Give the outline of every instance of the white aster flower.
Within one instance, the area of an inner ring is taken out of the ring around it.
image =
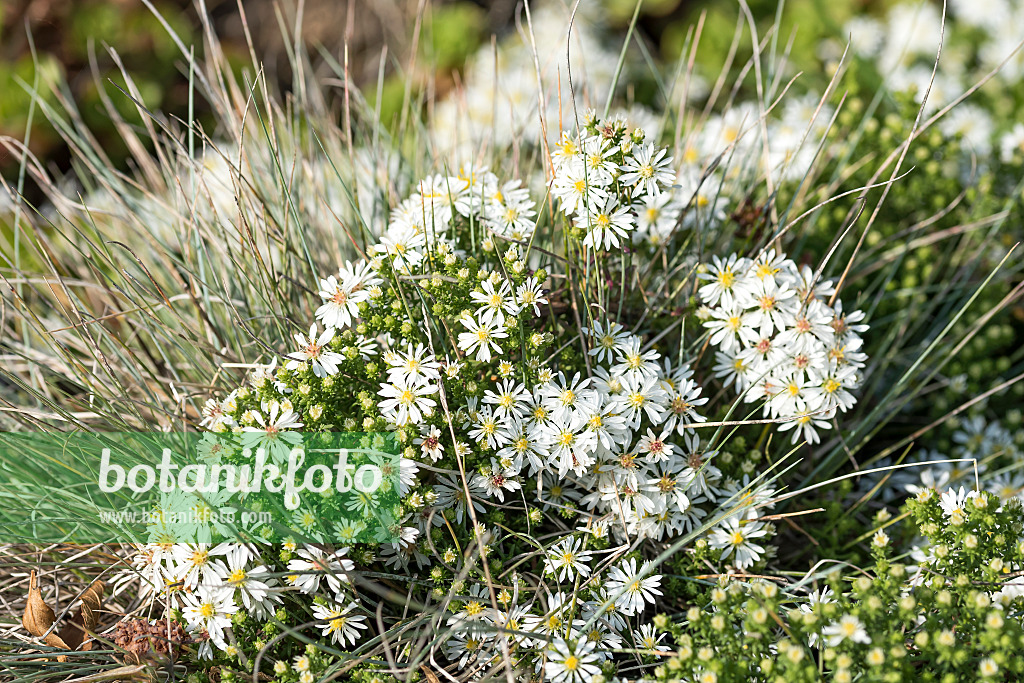
[[[558,581],[575,581],[577,575],[586,578],[590,576],[591,570],[588,564],[591,560],[592,552],[582,549],[583,542],[581,538],[573,536],[565,538],[548,549],[546,555],[544,572],[556,576]]]
[[[502,325],[488,322],[479,323],[472,317],[461,317],[461,323],[467,328],[467,332],[460,333],[458,338],[459,348],[469,355],[476,351],[476,361],[489,362],[494,354],[501,354],[501,348],[496,340],[507,338],[508,334]]]
[[[635,228],[634,218],[628,206],[619,206],[615,196],[609,196],[604,202],[598,201],[589,204],[585,216],[581,215],[576,220],[576,226],[586,232],[583,242],[584,245],[599,251],[609,251],[620,246],[620,240],[625,240],[629,232]]]
[[[335,335],[335,328],[327,328],[317,337],[318,324],[314,322],[309,331],[308,340],[303,334],[296,334],[294,338],[299,346],[299,350],[286,356],[289,360],[285,367],[292,370],[296,369],[303,363],[309,363],[317,377],[324,377],[336,374],[338,370],[338,366],[344,359],[341,355],[326,348]]]
[[[383,416],[401,427],[408,424],[418,424],[431,414],[437,403],[428,396],[438,392],[438,385],[417,381],[409,381],[404,377],[390,383],[381,383],[378,394],[385,399],[378,404]]]
[[[585,639],[581,639],[572,645],[561,638],[556,638],[547,648],[544,669],[545,678],[553,683],[589,683],[600,671],[599,665],[601,658],[595,651],[597,645]]]
[[[856,616],[847,614],[841,617],[838,622],[833,622],[826,626],[822,630],[822,634],[827,640],[827,644],[831,647],[837,646],[845,640],[849,640],[856,643],[869,644],[871,640],[866,631],[863,624]]]
[[[672,185],[675,175],[671,167],[672,157],[666,158],[667,149],[663,148],[655,151],[653,143],[648,142],[635,147],[632,155],[625,160],[625,164],[621,167],[622,173],[620,180],[623,184],[634,187],[631,194],[635,197],[643,193],[655,196],[659,195],[662,191],[661,185]]]
[[[606,586],[609,595],[615,597],[615,603],[627,616],[642,612],[647,603],[653,604],[662,593],[659,589],[662,576],[650,574],[651,563],[647,560],[643,563],[638,571],[635,559],[630,559],[610,568]]]
[[[332,553],[328,553],[314,546],[309,546],[298,550],[297,557],[289,561],[287,566],[290,573],[286,578],[288,582],[308,594],[316,592],[319,588],[321,581],[325,581],[330,589],[336,594],[342,591],[342,582],[350,581],[349,572],[354,569],[354,563],[345,556],[348,548],[342,548]]]
[[[750,539],[763,537],[768,533],[760,522],[745,519],[743,514],[731,516],[722,521],[719,526],[712,532],[709,542],[712,547],[724,549],[721,557],[723,561],[732,554],[734,563],[739,569],[744,569],[754,564],[766,550],[762,546],[752,543]]]
[[[365,616],[351,614],[359,606],[354,602],[350,602],[343,607],[336,604],[321,605],[315,602],[312,607],[313,613],[318,622],[318,626],[322,628],[322,636],[331,636],[334,642],[343,645],[347,643],[354,645],[361,635],[360,631],[368,628]]]

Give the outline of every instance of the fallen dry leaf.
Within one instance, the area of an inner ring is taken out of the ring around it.
[[[80,649],[86,651],[92,648],[92,640],[85,641],[88,632],[94,631],[98,620],[97,614],[101,607],[102,598],[105,586],[102,581],[97,580],[88,587],[81,597],[82,604],[69,623],[65,624],[60,630],[59,635],[64,642],[68,644],[69,649]]]
[[[54,611],[46,604],[41,595],[35,570],[30,573],[30,586],[25,609],[22,619],[23,626],[29,633],[36,637],[42,637],[46,643],[52,647],[70,649],[58,635],[49,631],[56,618]]]
[[[42,638],[47,645],[60,649],[89,651],[92,641],[86,641],[87,632],[94,631],[97,623],[97,612],[100,611],[105,584],[98,579],[84,591],[81,597],[81,606],[71,619],[56,633],[50,631],[56,619],[55,611],[42,599],[35,570],[30,573],[30,585],[25,609],[22,619],[23,626],[30,634],[38,638]],[[65,656],[60,656],[61,661],[67,660]]]

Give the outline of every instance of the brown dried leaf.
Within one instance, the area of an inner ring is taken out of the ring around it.
[[[22,619],[23,626],[34,637],[41,637],[48,646],[60,649],[74,650],[83,644],[87,631],[94,631],[97,621],[96,613],[100,610],[104,589],[104,583],[98,580],[89,586],[81,597],[82,605],[69,623],[65,624],[58,633],[48,632],[56,620],[56,614],[42,598],[35,570],[30,573],[30,585],[25,609]],[[86,642],[82,649],[87,650],[91,648],[91,643]],[[58,661],[67,661],[66,656],[60,655]]]
[[[82,604],[69,623],[65,624],[60,630],[58,635],[67,644],[67,648],[73,650],[81,648],[84,652],[91,649],[92,640],[88,641],[83,645],[88,632],[94,631],[97,623],[97,614],[101,607],[103,593],[105,586],[102,581],[97,580],[87,588],[81,597]]]
[[[48,633],[44,639],[44,642],[51,647],[70,650],[71,649],[57,633]],[[66,657],[62,655],[59,659],[59,661],[66,661]]]
[[[25,610],[22,619],[23,626],[33,637],[41,637],[50,629],[56,618],[54,611],[46,604],[41,595],[35,570],[31,570],[30,583]]]

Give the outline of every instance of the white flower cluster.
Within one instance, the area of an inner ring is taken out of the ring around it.
[[[926,111],[931,114],[955,100],[986,72],[998,68],[995,78],[1009,88],[1016,88],[1024,77],[1024,51],[1019,51],[1020,27],[1024,21],[1024,5],[1006,0],[986,0],[981,4],[967,0],[954,0],[944,24],[940,6],[925,1],[892,5],[883,19],[862,15],[849,19],[842,34],[850,36],[852,53],[875,63],[893,91],[912,91],[919,104],[928,92]],[[1017,123],[1009,130],[999,130],[988,108],[967,101],[952,109],[937,125],[945,136],[961,135],[969,152],[985,157],[996,147],[1005,163],[1024,151],[1024,125]],[[945,37],[944,53],[955,51],[950,58],[942,58],[933,78],[933,65],[943,33]],[[838,41],[829,41],[822,47],[836,61],[844,48]]]
[[[665,148],[656,148],[652,142],[634,143],[632,138],[626,138],[622,144],[614,144],[603,134],[585,134],[576,138],[564,133],[552,156],[555,172],[551,182],[551,193],[559,200],[561,209],[585,235],[582,241],[585,246],[598,251],[607,251],[625,246],[654,234],[656,240],[663,240],[671,233],[684,206],[665,190],[674,183],[675,173]]]
[[[471,528],[483,555],[518,543],[518,538],[479,518],[522,505],[531,525],[570,510],[575,526],[545,538],[540,563],[546,591],[502,591],[494,597],[486,584],[457,578],[451,592],[436,594],[452,610],[444,653],[464,666],[488,660],[509,648],[528,653],[536,672],[552,680],[577,679],[627,643],[646,650],[661,650],[659,630],[637,618],[660,594],[661,577],[650,563],[623,552],[625,544],[668,541],[696,530],[722,508],[733,511],[704,532],[701,542],[723,565],[743,571],[771,554],[772,525],[762,518],[775,492],[756,479],[752,461],[741,481],[716,467],[719,451],[698,437],[705,398],[688,362],[671,360],[598,308],[580,332],[588,352],[567,362],[539,351],[565,330],[548,324],[547,274],[528,274],[524,248],[514,243],[497,253],[498,237],[517,241],[533,233],[533,203],[524,189],[484,172],[427,178],[396,210],[369,264],[345,266],[320,282],[317,321],[282,368],[258,367],[250,383],[263,403],[242,411],[237,393],[206,405],[205,425],[255,439],[286,441],[288,434],[323,417],[316,404],[294,413],[296,375],[304,382],[336,382],[344,363],[359,360],[379,369],[379,390],[358,397],[365,425],[382,425],[405,434],[400,490],[407,515],[397,523],[399,539],[381,544],[378,559],[392,571],[429,571],[437,582],[446,576],[428,552],[450,567],[459,565],[462,553],[425,543],[438,528]],[[701,290],[719,363],[715,371],[753,400],[768,399],[765,410],[811,441],[836,412],[850,408],[862,364],[860,312],[848,316],[824,302],[834,288],[772,252],[757,259],[716,259]],[[553,186],[564,214],[587,232],[580,240],[595,251],[630,243],[641,224],[637,208],[688,190],[668,187],[677,176],[665,151],[641,140],[629,146],[611,145],[600,135],[562,139]],[[344,550],[331,555],[306,547],[288,564],[290,587],[318,598],[313,611],[325,632],[340,643],[355,642],[363,625],[345,579],[354,569]],[[455,301],[454,313],[443,324],[445,354],[434,354],[441,341],[410,324],[367,334],[367,308],[403,318],[398,286],[408,282],[441,303]],[[463,246],[471,233],[502,267],[471,269]],[[467,463],[465,478],[445,463]],[[349,417],[343,428],[356,430],[360,423]],[[213,613],[229,615],[226,601]]]
[[[512,591],[504,589],[497,594],[498,608],[494,608],[485,586],[475,585],[461,598],[460,607],[446,622],[452,633],[443,646],[446,656],[464,668],[471,662],[485,662],[501,656],[503,650],[538,651],[534,670],[543,674],[543,681],[588,680],[601,663],[611,658],[613,650],[630,645],[643,649],[668,651],[660,641],[666,636],[647,623],[630,630],[630,617],[638,615],[662,595],[660,576],[652,574],[649,562],[638,563],[635,559],[623,560],[607,569],[603,582],[587,581],[591,553],[579,550],[580,540],[567,539],[548,551],[548,566],[556,566],[571,586],[574,579],[591,586],[591,599],[582,600],[565,591],[540,592],[522,604],[517,604]]]
[[[936,55],[943,26],[941,7],[927,2],[893,4],[883,20],[861,15],[851,19],[844,28],[843,35],[851,35],[851,47],[856,54],[876,60],[883,73],[923,85],[930,80],[931,64]],[[947,44],[962,31],[975,31],[969,41],[978,50],[979,68],[985,71],[1003,64],[997,77],[1016,84],[1024,77],[1024,58],[1017,50],[1020,39],[1018,28],[1024,20],[1024,7],[1010,0],[985,0],[980,3],[967,0],[952,0],[946,20],[945,33]],[[942,60],[931,98],[936,97],[935,107],[946,104],[964,90],[971,77],[966,60]]]
[[[241,144],[238,140],[222,139],[209,142],[194,158],[183,153],[162,170],[167,174],[158,190],[145,192],[130,184],[114,188],[100,187],[85,194],[83,203],[77,191],[54,197],[54,207],[46,209],[72,215],[84,215],[108,228],[111,235],[131,235],[146,243],[155,241],[167,248],[181,249],[183,235],[197,233],[237,235],[240,222],[251,227],[248,247],[275,261],[283,256],[275,233],[293,217],[289,213],[293,208],[306,226],[328,241],[346,224],[365,224],[375,236],[384,229],[380,214],[385,207],[380,188],[392,185],[403,192],[407,185],[394,154],[357,148],[342,164],[339,155],[332,157],[293,148],[277,160],[273,148],[262,144]],[[278,195],[281,172],[291,178],[289,202],[263,203],[263,197]],[[0,189],[0,211],[7,193]],[[283,125],[279,130],[283,137],[288,135]],[[281,144],[294,145],[290,138]]]
[[[770,250],[753,259],[732,255],[726,259],[715,258],[700,276],[706,282],[698,291],[707,308],[703,310],[711,344],[716,349],[714,375],[733,385],[747,403],[762,403],[764,417],[780,419],[782,430],[793,430],[793,443],[803,440],[816,444],[820,439],[818,429],[830,429],[830,421],[837,413],[849,410],[856,402],[853,392],[861,382],[859,371],[866,362],[861,335],[866,329],[863,312],[843,313],[841,301],[827,302],[836,293],[831,280],[820,280],[809,267],[799,268],[793,261]]]
[[[591,351],[596,365],[592,377],[556,375],[530,392],[512,380],[502,380],[486,391],[482,406],[470,411],[470,436],[491,446],[497,457],[488,476],[476,480],[481,498],[496,497],[520,473],[541,478],[538,502],[547,506],[575,500],[589,511],[587,529],[592,533],[649,537],[661,539],[689,529],[706,513],[698,505],[715,499],[720,476],[716,468],[704,462],[697,435],[685,431],[685,425],[704,420],[695,409],[706,401],[686,365],[675,369],[655,351],[643,351],[641,340],[614,323],[609,326],[596,325],[591,334],[598,347]],[[686,433],[678,444],[673,437]]]
[[[520,181],[514,180],[499,184],[497,176],[484,168],[470,170],[459,176],[435,175],[424,179],[417,185],[417,190],[392,211],[387,229],[374,249],[374,254],[393,256],[396,270],[408,271],[423,262],[426,245],[444,241],[455,220],[472,220],[471,228],[479,231],[479,240],[484,251],[494,251],[494,235],[517,241],[528,241],[535,229],[535,203],[529,196],[529,191],[521,187]]]
[[[1011,493],[990,490],[991,497],[976,488],[924,486],[918,489],[915,497],[918,502],[932,501],[936,495],[942,514],[941,523],[947,527],[963,527],[973,513],[1004,512],[1007,501],[1013,501],[1014,506],[1019,504],[1021,493],[1019,489]],[[1000,589],[988,592],[988,597],[998,606],[1005,608],[1024,596],[1024,578],[1021,574],[1022,567],[1013,562],[1006,562],[1001,558],[996,558],[990,567],[1009,575],[1008,580],[994,584]],[[925,543],[913,546],[910,556],[919,564],[919,569],[911,580],[911,585],[921,585],[929,572],[923,568],[937,565],[939,560],[949,557],[948,548]],[[979,539],[975,536],[968,546],[971,550],[977,547]]]
[[[241,610],[259,621],[270,619],[281,604],[283,590],[297,590],[306,594],[329,595],[331,599],[322,599],[312,606],[317,626],[338,644],[355,643],[361,631],[367,628],[365,616],[353,613],[359,608],[346,574],[355,566],[345,555],[345,548],[329,554],[313,546],[297,550],[296,557],[287,564],[290,573],[282,584],[260,560],[260,550],[254,546],[239,543],[203,544],[174,543],[170,544],[151,543],[140,547],[133,559],[132,570],[121,575],[118,581],[141,579],[141,596],[167,599],[169,606],[180,608],[188,630],[200,644],[199,656],[212,658],[213,648],[226,651],[231,647],[225,632],[231,627],[233,616]],[[296,550],[293,544],[288,544],[285,549]]]
[[[721,195],[719,174],[727,181],[737,181],[736,193],[748,179],[770,175],[777,181],[800,182],[812,170],[821,140],[825,135],[835,109],[812,91],[798,96],[790,96],[772,113],[766,113],[763,128],[761,110],[752,102],[736,102],[719,114],[712,114],[701,128],[695,129],[685,141],[682,156],[691,177],[700,177],[700,168],[712,164],[724,170],[704,180],[704,193]]]
[[[200,641],[200,656],[212,657],[212,647],[223,650],[229,646],[224,631],[230,627],[232,616],[242,608],[260,620],[273,614],[281,601],[277,581],[259,560],[259,553],[254,547],[240,544],[163,544],[153,543],[141,547],[133,559],[133,570],[120,575],[121,582],[139,577],[141,584],[141,597],[165,598],[170,606],[180,608],[188,630]]]

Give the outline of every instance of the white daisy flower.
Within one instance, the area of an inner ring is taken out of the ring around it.
[[[544,669],[545,678],[553,683],[589,683],[601,670],[599,664],[602,658],[595,652],[596,644],[585,639],[581,639],[572,645],[561,638],[555,638],[547,648]]]
[[[567,216],[580,215],[585,212],[588,206],[592,207],[603,203],[609,197],[609,193],[594,179],[588,178],[586,167],[577,159],[563,166],[555,176],[552,183],[552,195],[560,200],[560,208]]]
[[[337,374],[339,365],[345,358],[337,353],[326,348],[335,335],[335,327],[327,328],[317,337],[318,324],[314,322],[309,331],[308,340],[303,334],[297,334],[293,337],[299,345],[299,351],[286,355],[289,361],[284,367],[291,370],[297,369],[302,363],[309,363],[317,377],[324,377]]]
[[[625,160],[625,164],[621,167],[622,173],[620,180],[624,185],[633,187],[632,194],[635,197],[643,193],[656,196],[662,192],[661,185],[671,185],[676,175],[671,167],[672,157],[666,157],[667,149],[663,148],[656,151],[653,143],[648,142],[635,147],[632,155]]]
[[[190,630],[194,632],[204,631],[209,635],[209,640],[221,650],[225,649],[228,643],[224,632],[231,628],[231,615],[238,611],[238,606],[233,602],[231,590],[201,588],[193,593],[187,593],[183,597],[182,615],[187,623]]]
[[[605,586],[610,596],[614,597],[616,606],[622,610],[625,615],[640,614],[648,603],[653,604],[662,593],[659,589],[661,579],[661,575],[651,575],[649,571],[651,565],[650,561],[645,561],[638,572],[635,559],[629,559],[609,569],[609,573]],[[641,574],[646,575],[641,578]]]
[[[494,354],[500,355],[502,351],[496,340],[507,338],[508,334],[502,325],[488,322],[478,323],[476,319],[470,316],[461,318],[461,323],[469,330],[459,334],[458,340],[459,348],[469,355],[476,351],[476,361],[489,362]]]
[[[617,198],[613,195],[604,200],[590,203],[584,215],[578,216],[575,222],[577,227],[586,232],[583,244],[596,250],[609,251],[620,246],[620,240],[625,240],[628,234],[635,226],[634,217],[628,206],[618,206]]]
[[[243,427],[241,446],[250,449],[254,452],[259,448],[266,449],[275,460],[283,459],[291,448],[301,443],[301,434],[287,431],[304,426],[299,417],[290,407],[285,407],[277,401],[271,401],[265,409],[267,413],[266,418],[260,411],[250,411],[254,424]]]
[[[516,302],[523,312],[532,308],[535,316],[540,316],[539,304],[547,304],[548,300],[545,296],[542,288],[536,277],[530,276],[516,289]]]
[[[940,498],[940,507],[946,517],[951,517],[958,516],[962,519],[966,517],[967,509],[967,503],[979,493],[974,490],[968,491],[962,485],[958,490],[951,488],[942,494]]]
[[[248,567],[251,557],[251,552],[244,546],[237,546],[228,552],[226,557],[227,573],[224,579],[225,585],[238,591],[244,607],[249,611],[258,603],[264,602],[271,592],[271,585],[274,581],[269,575],[267,568],[262,565]]]
[[[436,404],[429,396],[438,392],[438,386],[434,384],[424,383],[417,381],[407,381],[404,377],[399,380],[380,384],[381,389],[377,394],[385,399],[377,403],[384,417],[392,421],[399,426],[410,424],[418,424],[431,415]]]
[[[344,556],[349,548],[342,548],[332,553],[328,553],[314,546],[308,546],[297,551],[298,556],[289,561],[287,566],[290,573],[286,578],[289,584],[295,586],[303,593],[310,594],[319,590],[321,581],[326,582],[330,590],[337,594],[342,591],[342,583],[351,581],[349,574],[354,568],[354,563]]]
[[[674,448],[673,444],[666,442],[672,431],[666,431],[656,436],[654,431],[648,428],[646,434],[641,439],[637,448],[647,462],[654,463],[666,461],[672,456]]]
[[[389,380],[396,381],[403,379],[408,383],[440,379],[440,364],[435,358],[422,344],[418,344],[414,347],[410,344],[406,352],[393,352],[386,360],[389,366],[388,373]]]
[[[709,539],[709,544],[714,548],[719,548],[723,549],[721,557],[723,561],[731,555],[734,557],[733,564],[740,569],[744,569],[754,564],[765,552],[764,547],[754,543],[750,539],[764,537],[767,533],[761,522],[746,520],[742,514],[727,517],[714,530]]]
[[[830,623],[822,629],[822,634],[830,647],[835,647],[845,640],[849,640],[855,643],[869,644],[871,639],[862,623],[856,616],[847,614],[841,617],[838,621]]]
[[[514,492],[520,489],[521,485],[517,477],[518,471],[511,467],[504,467],[493,458],[489,467],[475,477],[475,484],[482,489],[489,496],[496,497],[500,502],[504,502],[504,496],[506,492]]]
[[[700,287],[698,292],[702,300],[713,307],[717,305],[727,309],[732,309],[739,304],[746,301],[753,287],[753,282],[746,277],[746,272],[749,267],[749,260],[739,258],[733,253],[724,262],[717,256],[713,256],[713,264],[707,267],[707,272],[700,273],[699,277],[710,282]]]
[[[320,281],[319,294],[324,301],[323,305],[318,308],[315,315],[328,328],[342,328],[350,326],[359,313],[359,303],[369,300],[369,288],[383,281],[375,277],[369,263],[361,263],[355,266],[349,261],[339,269],[338,277],[331,276]]]
[[[596,356],[599,362],[607,362],[612,360],[614,353],[625,346],[632,337],[624,327],[616,322],[609,322],[606,329],[604,324],[599,321],[594,321],[593,329],[583,328],[583,332],[588,335],[594,345],[589,351],[590,356]]]
[[[343,607],[336,604],[323,605],[318,603],[313,604],[312,609],[314,616],[318,621],[318,626],[322,628],[322,636],[331,636],[334,642],[343,645],[347,643],[354,645],[361,635],[360,631],[368,628],[365,616],[351,614],[358,606],[356,602],[350,602]]]
[[[590,576],[591,570],[589,565],[592,555],[591,551],[582,550],[583,540],[575,535],[563,539],[548,549],[546,555],[544,573],[555,575],[559,582],[568,581],[573,583],[578,575],[585,579]]]
[[[512,291],[510,283],[506,280],[502,280],[499,288],[495,290],[495,283],[488,279],[481,283],[482,292],[474,291],[470,293],[471,298],[480,305],[477,315],[481,323],[500,327],[505,324],[506,316],[515,316],[520,312]]]
[[[423,435],[413,442],[420,446],[422,452],[425,456],[430,458],[432,462],[436,462],[443,456],[444,446],[440,443],[441,431],[435,426],[431,425]]]

